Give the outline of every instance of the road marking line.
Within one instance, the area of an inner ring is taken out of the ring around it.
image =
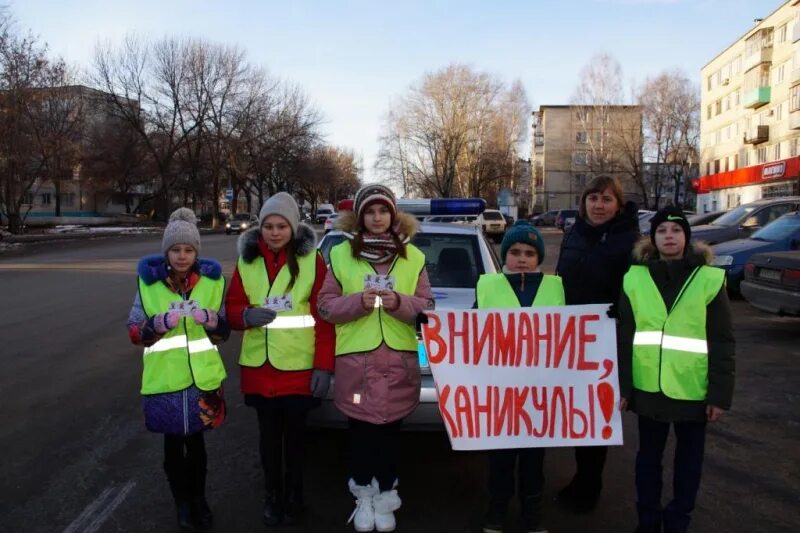
[[[92,503],[88,505],[80,515],[65,529],[63,533],[92,533],[97,530],[110,515],[124,500],[130,491],[135,487],[136,483],[130,480],[118,490],[112,487],[106,488]],[[116,494],[107,505],[104,505],[115,492]]]

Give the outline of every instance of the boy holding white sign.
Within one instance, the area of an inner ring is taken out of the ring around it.
[[[734,347],[730,309],[725,286],[725,271],[708,265],[711,261],[711,249],[698,243],[689,244],[691,229],[683,213],[678,208],[666,207],[655,214],[651,222],[650,239],[641,241],[634,250],[635,263],[625,276],[619,306],[620,327],[618,340],[621,396],[620,408],[635,411],[639,418],[639,448],[636,461],[638,532],[671,532],[686,532],[699,487],[703,461],[706,424],[717,420],[731,406],[734,384]],[[677,437],[674,462],[673,499],[664,509],[661,505],[662,457],[671,424]]]
[[[502,273],[482,275],[478,281],[476,292],[476,307],[480,309],[555,306],[565,306],[565,297],[561,279],[557,276],[545,275],[537,270],[544,257],[544,243],[538,231],[526,221],[519,220],[505,235],[501,244]],[[502,533],[509,502],[514,493],[514,466],[519,457],[518,478],[518,494],[521,511],[520,531],[524,533],[545,532],[541,525],[541,493],[543,482],[544,448],[521,448],[517,449],[501,449],[489,451],[489,475],[488,488],[490,499],[487,513],[482,526],[482,533]]]

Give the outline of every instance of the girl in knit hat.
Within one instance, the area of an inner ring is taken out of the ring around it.
[[[691,228],[682,211],[674,207],[666,207],[657,212],[651,220],[650,238],[642,239],[634,250],[634,263],[624,277],[618,310],[619,324],[618,340],[621,410],[630,409],[638,415],[639,445],[636,460],[637,507],[639,522],[636,532],[687,532],[700,483],[707,423],[713,423],[731,406],[735,374],[735,347],[724,270],[711,266],[712,254],[708,246],[695,242],[690,244]],[[676,441],[673,474],[673,499],[662,508],[662,458],[671,425],[675,431]]]
[[[394,194],[386,186],[371,184],[361,188],[356,194],[352,212],[341,216],[336,225],[345,232],[346,240],[331,250],[329,271],[320,294],[319,304],[320,314],[336,326],[335,405],[347,416],[351,435],[349,475],[349,489],[356,499],[356,508],[351,516],[357,531],[394,531],[396,524],[394,513],[402,504],[397,492],[398,478],[397,465],[400,428],[404,417],[413,412],[419,402],[420,377],[415,328],[417,317],[423,311],[433,309],[434,303],[422,252],[409,242],[417,227],[416,219],[397,210]]]
[[[128,320],[128,330],[132,343],[144,346],[144,367],[141,392],[146,426],[150,431],[164,434],[164,467],[176,505],[179,525],[182,529],[203,528],[212,526],[213,517],[205,496],[206,467],[207,463],[203,431],[220,426],[226,414],[221,385],[227,374],[216,346],[228,338],[230,330],[221,306],[225,285],[220,264],[210,259],[199,258],[200,237],[193,211],[180,207],[171,215],[162,239],[161,254],[141,258],[137,268],[139,286]]]
[[[317,300],[327,269],[323,259],[316,249],[316,237],[312,228],[301,223],[298,205],[289,193],[280,192],[267,199],[260,211],[258,227],[241,234],[238,243],[239,258],[226,299],[226,309],[232,328],[244,332],[239,362],[241,370],[241,386],[246,405],[256,409],[260,438],[259,446],[266,493],[262,520],[269,526],[296,523],[304,512],[303,483],[306,418],[311,407],[327,394],[333,368],[334,328],[317,315]]]
[[[480,309],[497,308],[514,308],[565,305],[565,297],[560,277],[540,273],[539,266],[544,258],[545,247],[542,236],[528,221],[521,220],[505,233],[501,246],[502,273],[481,275],[476,286],[476,307]],[[489,451],[489,473],[488,490],[490,497],[488,508],[482,527],[482,533],[502,533],[509,503],[515,491],[515,468],[518,476],[518,496],[521,513],[521,532],[526,533],[543,532],[541,506],[542,497],[544,448],[501,449]]]

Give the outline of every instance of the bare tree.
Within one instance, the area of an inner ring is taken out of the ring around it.
[[[509,175],[508,168],[516,158],[516,150],[524,138],[529,106],[521,85],[517,83],[509,89],[500,81],[485,73],[476,72],[464,65],[452,65],[437,72],[425,74],[419,84],[411,87],[386,117],[377,167],[395,181],[401,183],[404,192],[441,197],[473,195],[480,196],[498,180]]]
[[[108,102],[116,115],[129,124],[139,135],[157,171],[158,187],[155,215],[160,219],[165,219],[170,209],[171,193],[176,179],[175,164],[176,155],[198,126],[197,116],[187,112],[184,101],[187,79],[185,52],[188,42],[172,38],[166,38],[153,44],[148,43],[133,35],[127,35],[117,51],[109,45],[96,45],[91,81],[108,95]]]
[[[0,12],[0,111],[0,211],[8,218],[10,232],[20,232],[27,212],[22,207],[27,204],[29,211],[33,196],[44,179],[53,178],[57,189],[57,211],[60,210],[58,189],[59,179],[71,175],[77,161],[80,126],[82,118],[81,98],[75,96],[70,70],[63,60],[49,58],[47,47],[32,35],[21,36],[15,32],[13,19],[4,7]]]
[[[572,97],[572,104],[575,108],[574,119],[576,123],[576,128],[582,136],[581,143],[587,147],[584,161],[579,162],[581,173],[588,173],[590,177],[603,174],[614,175],[641,188],[642,180],[642,151],[641,112],[638,106],[625,104],[621,67],[614,57],[605,53],[600,53],[593,56],[588,63],[581,71],[579,81]]]

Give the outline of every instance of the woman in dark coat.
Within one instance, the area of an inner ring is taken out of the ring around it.
[[[575,223],[565,235],[562,242],[556,272],[562,278],[567,305],[607,303],[611,304],[618,301],[623,277],[630,266],[632,249],[639,237],[637,207],[632,201],[625,204],[619,180],[606,176],[598,176],[588,183],[581,197],[578,214]],[[607,450],[607,446],[575,447],[577,470],[571,482],[558,493],[557,501],[579,512],[588,512],[594,508],[599,498],[602,486],[602,476]]]

